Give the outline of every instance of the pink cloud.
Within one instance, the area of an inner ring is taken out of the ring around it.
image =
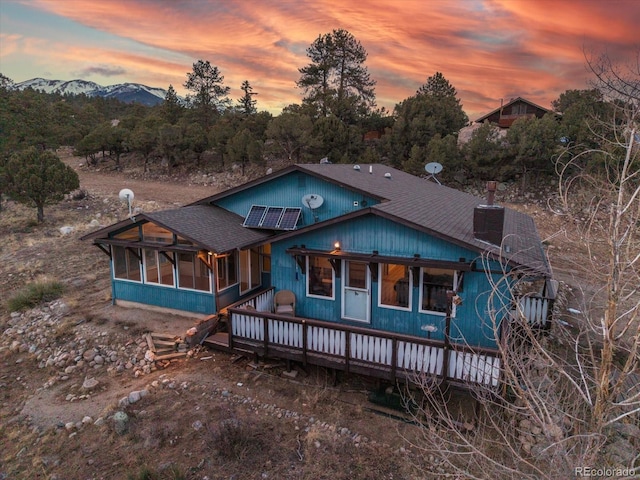
[[[362,0],[356,3],[339,0],[287,2],[272,0],[232,2],[124,0],[59,2],[31,0],[29,6],[54,13],[88,27],[136,42],[142,47],[134,52],[123,51],[116,44],[98,48],[71,47],[69,52],[59,52],[66,59],[86,66],[89,58],[92,66],[102,65],[125,69],[134,81],[165,87],[170,83],[180,92],[187,73],[199,58],[219,67],[234,97],[238,97],[241,82],[248,79],[258,94],[259,107],[277,112],[283,105],[300,102],[302,93],[295,87],[299,68],[309,63],[305,50],[318,36],[338,28],[345,28],[360,41],[370,55],[366,63],[375,81],[378,104],[389,108],[411,95],[430,76],[439,70],[457,89],[471,119],[494,108],[502,98],[518,94],[546,107],[566,89],[586,87],[583,48],[612,48],[617,56],[628,54],[638,42],[637,27],[640,22],[640,4],[581,0],[469,0],[461,2],[425,2],[421,0],[405,0],[396,3],[385,0]]]

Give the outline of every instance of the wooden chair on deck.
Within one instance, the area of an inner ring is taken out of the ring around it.
[[[295,295],[292,291],[288,290],[281,290],[275,293],[274,300],[274,307],[275,313],[287,315],[295,316],[295,306],[296,300]]]

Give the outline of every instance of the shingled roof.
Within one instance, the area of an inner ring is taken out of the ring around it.
[[[263,241],[272,235],[270,231],[246,229],[242,226],[243,218],[234,213],[213,205],[192,205],[170,210],[137,214],[134,219],[127,219],[83,236],[80,240],[93,240],[98,244],[101,238],[107,238],[109,233],[128,227],[136,223],[147,221],[154,223],[175,233],[201,247],[215,253],[222,253]]]
[[[513,265],[520,265],[546,276],[550,276],[550,269],[532,217],[505,207],[504,238],[502,248],[477,239],[473,234],[473,215],[475,207],[486,203],[484,199],[462,192],[381,164],[361,165],[359,169],[351,164],[296,164],[248,183],[200,200],[196,204],[214,204],[217,200],[299,170],[351,190],[379,198],[382,202],[367,208],[369,212],[390,218],[398,222],[426,232],[437,237],[481,253],[489,253]],[[298,233],[321,227],[325,222],[319,223],[277,236],[278,238],[294,236]],[[347,219],[351,216],[347,214],[342,218]],[[352,215],[360,215],[361,210]],[[330,221],[336,222],[341,218]]]
[[[223,253],[230,250],[259,242],[271,236],[272,232],[261,230],[247,229],[242,226],[244,219],[236,214],[218,207],[209,205],[192,205],[176,209],[143,214],[142,216],[159,225],[178,233],[183,237],[216,253]]]
[[[505,208],[503,249],[478,239],[473,236],[473,216],[475,207],[486,203],[485,199],[462,192],[381,164],[361,166],[355,170],[353,165],[339,164],[296,165],[301,170],[349,188],[353,188],[384,199],[381,203],[370,207],[372,212],[393,218],[399,222],[427,232],[435,236],[479,252],[488,252],[495,256],[499,256],[513,264],[525,266],[545,275],[549,275],[550,271],[534,221],[530,216],[509,208]]]

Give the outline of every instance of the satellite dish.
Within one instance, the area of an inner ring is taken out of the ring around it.
[[[132,212],[131,208],[132,202],[134,198],[134,194],[132,190],[126,188],[121,190],[120,189],[119,196],[120,200],[127,203],[129,211],[129,215],[130,217]]]
[[[430,174],[433,175],[440,173],[442,171],[443,167],[440,163],[436,162],[430,162],[425,165],[425,171]]]
[[[425,165],[425,171],[430,175],[426,178],[428,179],[433,178],[440,186],[441,182],[437,179],[435,175],[441,172],[443,168],[443,167],[440,163],[436,162],[430,162]]]
[[[314,210],[318,208],[322,205],[324,201],[323,197],[317,194],[307,194],[302,197],[302,203],[306,206],[312,210]]]

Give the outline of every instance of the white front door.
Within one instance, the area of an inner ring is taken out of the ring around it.
[[[370,272],[367,264],[362,262],[344,261],[342,274],[343,280],[342,311],[342,317],[345,319],[366,322],[370,322],[371,291],[370,287],[371,281]]]

